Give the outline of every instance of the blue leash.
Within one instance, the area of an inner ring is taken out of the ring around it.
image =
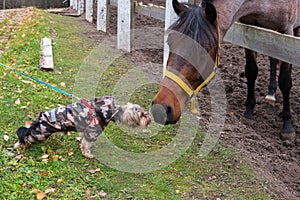
[[[76,100],[80,100],[82,99],[78,97],[61,89],[56,87],[52,85],[42,81],[27,74],[19,71],[18,70],[7,66],[1,63],[0,64],[1,66],[7,69],[17,72],[17,73],[26,77],[36,82],[44,85],[65,95],[69,97],[72,97],[78,99]]]

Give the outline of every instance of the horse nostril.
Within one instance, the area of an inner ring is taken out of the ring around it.
[[[173,113],[172,111],[172,107],[170,106],[166,106],[166,111],[167,115],[169,115]]]
[[[156,105],[155,101],[156,100],[153,100],[151,105],[153,106],[155,103]]]

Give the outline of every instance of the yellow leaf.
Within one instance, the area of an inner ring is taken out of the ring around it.
[[[59,179],[58,178],[57,183],[62,183],[63,181],[63,179]]]
[[[37,195],[37,200],[41,200],[45,198],[46,197],[46,193],[42,192],[41,192],[37,193],[36,197]]]

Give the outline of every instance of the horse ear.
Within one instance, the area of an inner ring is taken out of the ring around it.
[[[179,3],[178,0],[174,0],[172,1],[173,7],[173,8],[176,14],[179,15],[181,14],[179,13],[181,13],[187,9],[185,5],[183,3]]]
[[[215,22],[217,18],[217,12],[215,7],[212,3],[208,2],[206,2],[204,3],[205,11],[205,18],[212,23],[216,23]]]

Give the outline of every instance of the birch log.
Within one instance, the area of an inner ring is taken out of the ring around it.
[[[41,49],[41,53],[39,61],[39,65],[40,69],[47,70],[53,70],[54,68],[53,59],[52,44],[52,40],[49,38],[42,38],[40,43]]]

